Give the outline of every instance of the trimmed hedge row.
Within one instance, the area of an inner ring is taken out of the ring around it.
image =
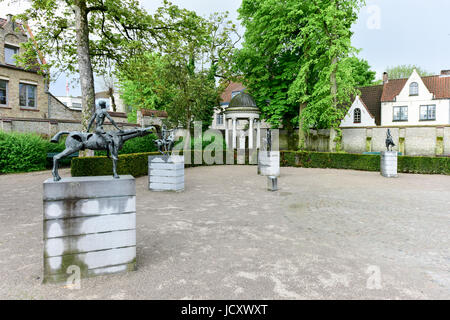
[[[112,175],[112,160],[104,156],[96,156],[94,157],[78,157],[72,159],[71,168],[71,176],[84,176],[107,175]],[[148,174],[148,156],[153,155],[161,155],[161,152],[148,152],[144,153],[140,153],[119,155],[119,159],[117,163],[117,173],[120,175],[124,175],[129,174],[135,177],[143,176]],[[185,167],[191,167],[208,165],[203,159],[202,164],[185,164]],[[194,162],[196,152],[199,151],[191,150],[191,162]],[[234,163],[236,163],[236,153],[234,156]],[[248,156],[245,161],[248,165]],[[181,150],[180,155],[184,154]]]
[[[35,134],[15,133],[6,133],[0,131],[0,173],[27,172],[31,171],[44,170],[46,163],[46,153],[50,146],[50,142]]]
[[[341,153],[309,152],[300,152],[286,151],[281,153],[281,166],[290,166],[310,168],[325,168],[348,169],[370,171],[380,171],[380,155],[369,155]],[[426,157],[398,156],[398,172],[405,173],[438,174],[443,174],[450,175],[450,157]]]
[[[372,171],[380,171],[380,155],[370,155],[339,153],[307,152],[281,151],[281,166],[289,167],[322,168],[351,169],[355,170]],[[450,157],[444,157],[439,158],[431,157],[421,157],[399,156],[398,161],[398,172],[409,173],[436,174],[445,174],[450,175]],[[73,176],[111,175],[112,171],[112,160],[105,157],[90,157],[88,158],[74,158],[72,161],[71,172]],[[148,174],[148,155],[159,155],[158,151],[150,153],[140,153],[124,155],[120,155],[117,168],[119,174],[130,174],[136,177],[143,176]],[[191,159],[193,160],[195,151],[191,151]],[[236,151],[234,154],[234,163],[236,163]],[[245,163],[249,163],[247,155]],[[198,166],[193,164],[185,167]],[[204,161],[201,165],[207,165]]]
[[[112,160],[104,156],[98,156],[94,157],[80,157],[72,159],[71,168],[71,172],[72,176],[106,176],[112,174]],[[119,159],[117,163],[117,171],[119,175],[130,174],[135,177],[143,176],[148,174],[148,155],[157,155],[161,153],[157,152],[148,152],[146,153],[140,153],[119,155]]]

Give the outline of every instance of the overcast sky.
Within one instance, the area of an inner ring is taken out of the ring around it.
[[[354,32],[353,45],[361,50],[359,56],[367,60],[379,78],[387,67],[403,64],[415,64],[430,72],[437,74],[443,69],[450,69],[450,22],[449,18],[450,6],[450,0],[367,0],[367,5],[361,10],[358,21],[353,28]],[[172,0],[172,3],[195,11],[201,15],[207,16],[211,13],[218,11],[230,11],[230,19],[237,21],[237,11],[242,0]],[[4,0],[0,0],[0,16],[5,17],[8,12],[19,13],[27,4],[26,0],[19,1],[13,6],[7,6]],[[51,85],[51,92],[56,95],[65,95],[65,79],[62,75],[56,82]],[[141,0],[141,4],[150,12],[156,9],[162,2],[157,0]],[[79,95],[79,89],[71,88],[70,95]]]

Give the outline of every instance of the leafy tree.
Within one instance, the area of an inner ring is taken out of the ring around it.
[[[307,2],[308,6],[303,21],[304,25],[302,29],[301,36],[297,41],[297,45],[302,45],[304,50],[301,67],[297,77],[289,91],[289,100],[307,104],[301,113],[304,129],[313,128],[334,128],[338,130],[339,124],[346,112],[342,106],[349,101],[351,96],[356,93],[355,87],[356,83],[352,75],[353,68],[348,58],[357,51],[351,44],[351,26],[357,19],[357,12],[364,2],[359,0],[314,0]]]
[[[305,1],[291,0],[284,1],[272,0],[257,1],[253,0],[243,0],[238,12],[242,25],[246,28],[242,49],[237,52],[235,59],[236,71],[241,74],[243,82],[261,110],[264,118],[275,126],[282,124],[287,125],[292,125],[291,121],[298,115],[298,103],[294,101],[288,101],[288,91],[296,77],[301,65],[302,46],[295,45],[294,41],[299,38],[303,24]]]
[[[354,78],[355,84],[358,87],[369,86],[373,84],[375,80],[376,72],[371,70],[370,66],[366,60],[355,57],[348,57],[347,61],[352,69],[352,77]]]
[[[390,79],[394,79],[409,78],[415,68],[417,72],[418,72],[420,76],[429,76],[433,74],[427,71],[422,68],[415,65],[400,65],[398,66],[392,67],[388,67],[386,71],[387,72]]]
[[[195,36],[187,38],[173,37],[161,53],[151,53],[147,52],[131,60],[121,71],[119,76],[122,96],[125,102],[133,107],[133,113],[130,117],[135,117],[136,110],[142,108],[165,110],[169,113],[169,120],[173,126],[181,126],[190,129],[193,121],[202,121],[206,127],[211,123],[214,110],[219,104],[219,94],[222,87],[216,85],[216,76],[227,81],[231,76],[230,63],[234,46],[237,41],[232,39],[232,34],[236,32],[235,26],[230,21],[226,21],[227,14],[215,14],[209,19],[198,18]]]
[[[25,44],[26,51],[19,61],[25,66],[35,59],[35,43],[39,49],[48,59],[48,65],[41,67],[47,71],[51,67],[60,71],[79,74],[83,102],[82,120],[83,128],[87,129],[87,123],[93,110],[95,109],[94,72],[101,73],[111,62],[120,66],[130,57],[145,50],[154,50],[162,47],[167,39],[184,32],[189,36],[191,21],[196,17],[189,11],[180,9],[165,0],[163,7],[159,8],[154,15],[150,15],[140,7],[138,0],[31,0],[31,7],[18,17],[25,21],[32,21],[35,37]]]
[[[287,0],[283,1],[269,0],[243,0],[239,13],[246,30],[244,43],[236,58],[237,69],[243,74],[244,82],[262,110],[264,117],[274,125],[285,124],[300,124],[301,129],[338,127],[345,112],[341,106],[350,99],[351,95],[356,93],[355,86],[366,77],[370,78],[369,74],[362,73],[361,78],[353,76],[355,69],[358,75],[361,67],[364,72],[363,63],[357,63],[351,58],[357,51],[351,44],[351,26],[356,21],[358,11],[365,1],[359,0],[315,0],[307,1]],[[303,138],[303,131],[299,130],[301,145]]]

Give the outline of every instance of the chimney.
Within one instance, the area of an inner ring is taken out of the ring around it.
[[[385,72],[383,74],[383,84],[388,83],[389,79],[388,74],[389,73]]]
[[[450,70],[442,70],[441,72],[441,76],[450,76]]]
[[[14,33],[16,27],[14,22],[13,19],[13,15],[11,14],[7,14],[7,22],[10,23],[11,23],[11,28]]]

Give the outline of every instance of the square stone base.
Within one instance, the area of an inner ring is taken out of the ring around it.
[[[263,151],[259,151],[258,156],[258,174],[265,176],[274,176],[276,177],[280,175],[280,152],[278,151],[269,151],[271,152]]]
[[[149,156],[148,165],[149,163],[149,190],[156,191],[184,191],[184,156],[167,156]]]
[[[48,179],[44,182],[44,273],[43,282],[65,282],[73,275],[79,274],[81,278],[135,270],[136,266],[136,200],[135,179],[129,175],[125,175],[118,179],[108,176],[64,178],[58,182]]]

